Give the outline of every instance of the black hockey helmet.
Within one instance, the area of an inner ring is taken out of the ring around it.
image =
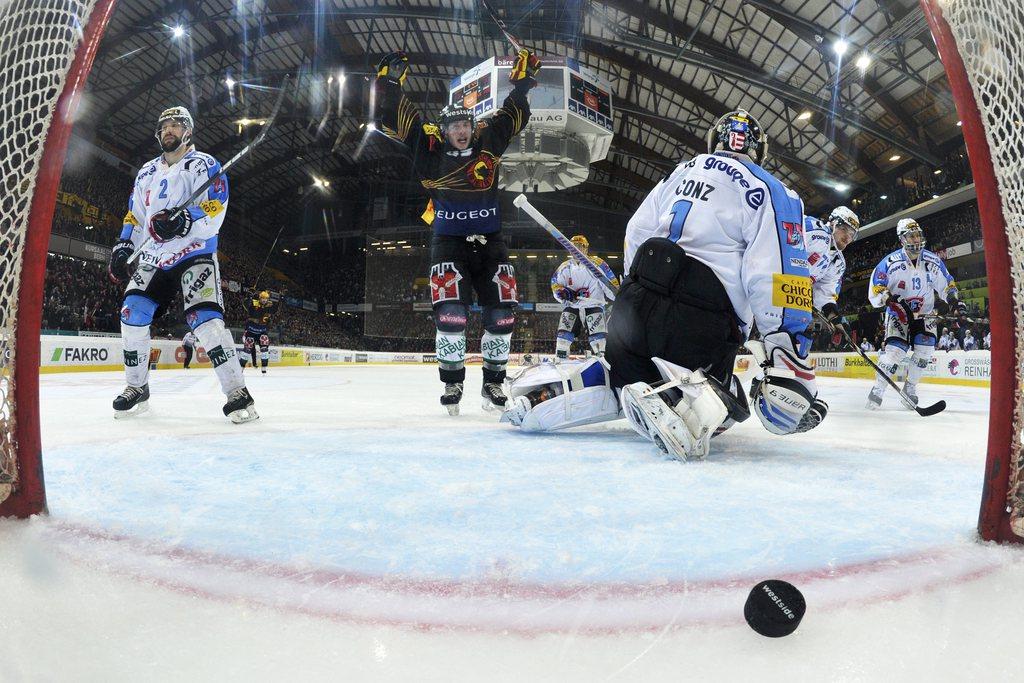
[[[475,129],[475,116],[472,110],[463,106],[454,104],[449,104],[442,109],[438,117],[437,123],[443,131],[450,124],[457,121],[469,121]]]
[[[730,112],[724,115],[709,129],[707,137],[708,153],[712,154],[718,151],[722,151],[746,155],[759,165],[765,161],[768,155],[768,137],[756,119],[746,111],[741,109]]]

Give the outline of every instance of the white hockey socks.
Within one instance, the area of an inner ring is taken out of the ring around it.
[[[504,334],[497,334],[485,330],[481,340],[481,352],[484,370],[485,382],[503,382],[510,353],[511,332]]]
[[[925,346],[915,345],[909,364],[908,371],[907,383],[912,386],[916,386],[931,360],[934,350],[934,346]]]
[[[151,344],[150,326],[135,326],[122,323],[121,328],[123,347],[123,359],[127,384],[133,387],[143,387],[148,381],[150,348]]]
[[[223,319],[215,318],[200,324],[194,331],[201,345],[205,348],[219,380],[223,392],[226,396],[233,391],[245,386],[242,367],[237,361],[233,338],[230,332],[225,326]]]
[[[897,370],[900,362],[907,352],[903,349],[890,343],[885,346],[884,350],[879,356],[878,361],[878,365],[890,378],[895,376]],[[883,395],[885,391],[889,386],[884,376],[877,374],[874,389],[874,393],[879,396]]]

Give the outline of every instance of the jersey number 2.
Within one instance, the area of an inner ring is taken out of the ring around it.
[[[673,217],[672,221],[670,225],[669,239],[674,242],[678,240],[681,236],[683,226],[692,207],[692,201],[688,200],[678,200],[673,204],[671,212]]]
[[[167,198],[166,192],[168,185],[167,179],[161,179],[160,184],[161,189],[159,194],[157,198],[163,199]]]

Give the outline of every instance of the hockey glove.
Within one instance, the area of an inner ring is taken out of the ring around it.
[[[536,84],[535,77],[539,71],[541,64],[540,59],[530,51],[524,48],[519,50],[509,76],[509,81],[515,85],[525,82],[532,88]]]
[[[893,294],[886,300],[886,305],[902,324],[907,325],[914,320],[914,313],[909,303],[899,295]]]
[[[829,303],[824,305],[821,310],[822,314],[827,320],[832,327],[834,334],[841,334],[841,331],[845,331],[845,337],[850,337],[851,333],[849,325],[845,319],[840,313],[837,305],[833,303]]]
[[[766,335],[763,342],[747,342],[748,346],[763,369],[764,377],[752,392],[753,409],[766,429],[773,434],[785,435],[809,430],[821,423],[827,413],[827,404],[817,399],[817,393],[814,370],[799,355],[792,336],[786,332],[776,332]]]
[[[129,259],[134,250],[134,246],[131,240],[119,240],[112,249],[108,269],[108,274],[112,282],[116,284],[120,284],[126,281],[130,276]]]
[[[191,228],[194,220],[188,208],[163,210],[155,214],[150,221],[150,234],[156,240],[162,242],[187,235]]]
[[[408,75],[410,69],[408,57],[404,51],[396,51],[384,56],[378,64],[377,69],[377,77],[399,85],[403,85]]]
[[[947,302],[948,308],[954,315],[961,316],[967,316],[969,311],[966,303],[955,298],[957,297],[950,295]]]

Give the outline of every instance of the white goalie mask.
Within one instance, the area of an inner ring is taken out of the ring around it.
[[[914,259],[918,259],[926,244],[926,240],[924,236],[923,231],[919,224],[914,219],[901,219],[897,225],[897,236],[907,255]]]

